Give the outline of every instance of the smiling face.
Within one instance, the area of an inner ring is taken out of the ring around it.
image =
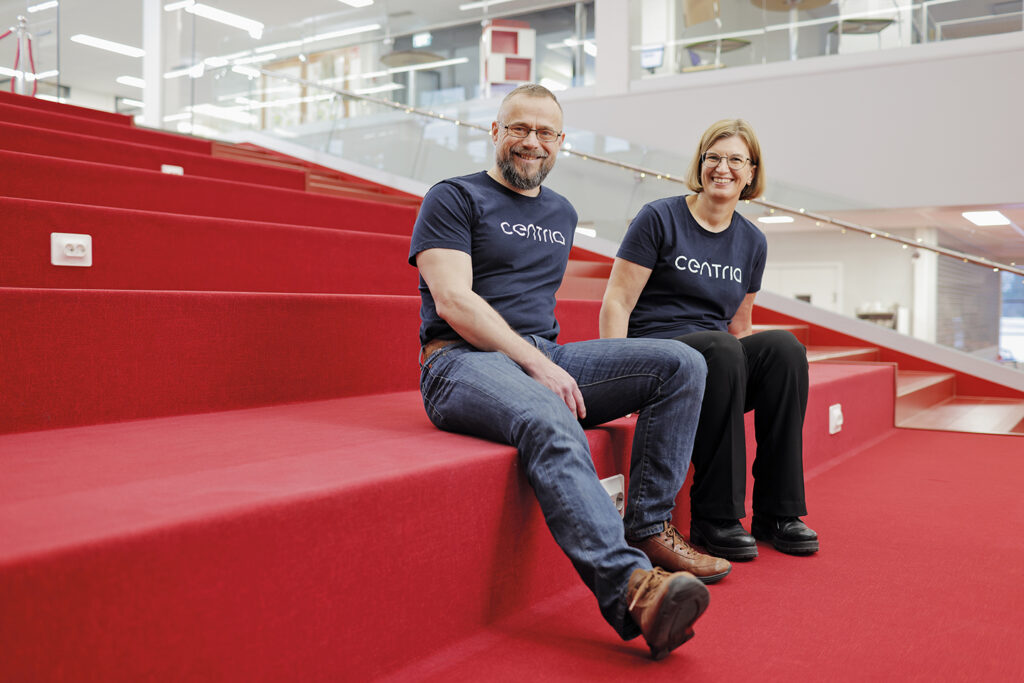
[[[706,198],[718,202],[731,202],[735,204],[746,186],[753,182],[756,169],[750,161],[740,170],[732,170],[724,159],[715,168],[705,163],[701,168],[701,181]],[[733,135],[718,140],[707,149],[705,154],[711,153],[726,158],[737,155],[746,159],[751,157],[750,150],[742,138],[737,135]]]
[[[523,126],[529,129],[541,130],[546,129],[560,133],[562,129],[562,114],[557,102],[547,97],[518,94],[506,100],[498,114],[498,120],[492,123],[492,138],[496,146],[495,165],[489,173],[493,178],[514,191],[531,196],[539,195],[539,187],[553,167],[564,136],[560,135],[553,142],[541,142],[533,131],[524,138],[513,137],[505,126]]]

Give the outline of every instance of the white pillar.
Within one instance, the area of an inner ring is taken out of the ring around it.
[[[163,125],[163,75],[162,0],[144,0],[143,9],[143,48],[145,52],[143,59],[143,77],[145,84],[143,95],[144,108],[143,113],[143,120],[146,126],[160,129]]]
[[[919,249],[913,261],[913,291],[912,336],[931,343],[935,343],[937,320],[937,302],[938,254],[929,250]],[[920,228],[915,230],[915,238],[921,239],[924,244],[937,245],[936,229],[932,228]]]
[[[630,79],[630,23],[629,0],[595,0],[595,38],[597,53],[595,61],[596,77],[596,92],[598,96],[604,96],[624,94],[628,92]]]

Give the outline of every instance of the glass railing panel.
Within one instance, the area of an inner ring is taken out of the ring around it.
[[[871,230],[847,218],[872,207],[842,197],[827,195],[769,178],[765,198],[739,204],[738,210],[765,232],[770,250],[763,288],[856,319],[881,325],[994,362],[1013,357],[1006,340],[1015,338],[1017,327],[1000,312],[1002,265],[985,257],[966,254],[957,236],[926,225],[904,225],[888,230]],[[494,148],[488,132],[495,102],[461,103],[419,113],[301,83],[305,96],[334,95],[326,115],[311,109],[305,121],[283,121],[275,128],[249,127],[367,167],[432,185],[440,179],[486,169],[493,163]],[[690,193],[683,182],[691,159],[570,126],[566,132],[571,147],[562,152],[546,184],[567,197],[579,211],[579,227],[614,251],[633,217],[645,203],[664,197]],[[367,108],[367,115],[353,118],[333,116],[345,103]],[[269,91],[285,79],[279,74],[262,75],[258,82]],[[238,87],[238,72],[214,80],[223,88]],[[1011,278],[1023,283],[1024,270],[1010,268]]]
[[[696,0],[684,3],[667,0],[631,0],[631,76],[636,80],[714,69],[898,48],[921,43],[1023,30],[1021,7],[1012,3],[985,3],[974,0],[862,0],[812,1],[796,4],[775,0],[721,2]]]

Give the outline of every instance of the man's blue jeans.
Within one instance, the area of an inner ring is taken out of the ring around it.
[[[428,418],[441,429],[473,435],[515,446],[554,538],[598,600],[602,615],[624,639],[635,637],[640,631],[628,615],[625,597],[629,577],[636,568],[652,568],[644,553],[628,546],[625,539],[638,540],[658,532],[671,517],[675,498],[686,478],[704,387],[706,365],[700,353],[671,339],[601,339],[560,345],[531,335],[528,339],[576,380],[584,399],[588,418],[580,422],[556,394],[527,375],[521,367],[502,353],[478,351],[464,341],[444,347],[421,360],[421,389]],[[630,466],[630,481],[624,522],[597,477],[583,429],[633,412],[638,413]]]

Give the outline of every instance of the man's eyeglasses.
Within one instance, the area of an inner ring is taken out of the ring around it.
[[[728,166],[731,170],[738,171],[744,168],[747,163],[751,161],[749,158],[738,155],[733,155],[725,157],[715,153],[709,152],[704,154],[703,159],[704,165],[716,169],[722,160],[726,160]]]
[[[537,139],[542,142],[550,143],[555,141],[561,136],[561,132],[546,128],[538,129],[530,128],[524,125],[508,125],[502,124],[502,126],[512,137],[519,138],[527,138],[531,132],[536,133]]]

